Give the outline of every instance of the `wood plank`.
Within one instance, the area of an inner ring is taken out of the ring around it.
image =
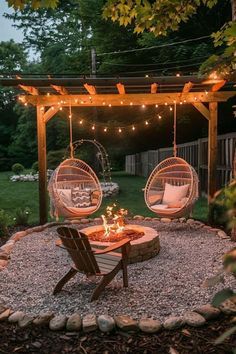
[[[32,95],[39,95],[39,92],[37,88],[31,86],[27,86],[19,84],[18,86],[22,89],[28,93],[30,93]]]
[[[113,106],[121,106],[121,101],[123,102],[123,106],[130,106],[130,103],[135,106],[139,106],[143,104],[148,105],[153,105],[157,104],[161,105],[168,104],[173,104],[175,100],[177,104],[181,103],[219,102],[223,102],[236,95],[236,91],[226,91],[224,92],[209,92],[206,96],[206,92],[172,93],[157,93],[156,95],[150,94],[127,94],[123,95],[117,94],[101,94],[93,95],[92,99],[87,95],[61,95],[63,96],[54,95],[46,96],[48,95],[30,96],[31,95],[23,96],[25,95],[20,96],[22,103],[28,103],[34,105],[50,106],[60,104],[60,106],[104,106],[104,102],[108,102]]]
[[[218,114],[217,110],[218,106],[217,102],[212,102],[209,104],[210,114],[210,118],[208,128],[209,126],[208,137],[208,202],[210,203],[217,189],[216,179],[217,163],[217,118]]]
[[[44,122],[45,123],[47,123],[59,110],[59,108],[57,107],[53,107],[55,106],[51,107],[45,112],[43,116]]]
[[[205,117],[208,121],[210,118],[210,113],[206,106],[203,103],[199,102],[192,102],[192,105]]]
[[[152,85],[151,83],[151,94],[153,94],[157,93],[158,85],[157,83],[153,83]]]
[[[68,92],[64,86],[59,86],[51,84],[50,86],[61,95],[68,95]]]
[[[213,85],[211,89],[212,92],[215,92],[219,90],[224,86],[227,81],[225,80],[223,80]]]
[[[126,93],[125,90],[125,86],[123,84],[119,83],[117,84],[116,85],[117,89],[119,93],[120,94],[124,95]]]
[[[38,148],[38,152],[39,174],[39,208],[40,224],[43,224],[47,222],[48,218],[47,192],[47,174],[46,151],[46,126],[44,122],[43,115],[44,117],[44,107],[40,106],[37,106],[37,126]]]
[[[193,83],[190,81],[184,85],[182,92],[185,93],[189,92],[193,86]]]
[[[87,84],[86,82],[84,85],[84,86],[87,91],[90,95],[96,95],[97,94],[95,86]]]

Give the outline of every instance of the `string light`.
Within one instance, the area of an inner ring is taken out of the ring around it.
[[[26,102],[25,101],[24,106],[27,106],[29,104]]]
[[[135,126],[132,126],[132,130],[134,131],[135,130]]]
[[[118,131],[120,134],[122,131],[122,129],[120,127]]]
[[[79,123],[81,126],[83,124],[83,120],[80,120]]]
[[[194,97],[195,102],[197,99],[197,97]]]
[[[113,105],[110,104],[107,106],[111,107]]]
[[[105,102],[101,103],[104,105],[105,105]]]
[[[156,104],[155,107],[158,108],[158,104]]]
[[[123,101],[121,101],[120,104],[123,105]]]
[[[62,111],[62,107],[60,107],[59,110]]]
[[[176,77],[180,77],[180,73],[178,73],[177,72]]]
[[[161,119],[163,117],[160,115],[158,115],[158,118]]]
[[[82,99],[80,103],[83,104],[84,102]]]
[[[180,101],[180,105],[184,104],[182,103],[184,102]]]
[[[145,124],[148,125],[150,123],[147,121],[145,121]]]
[[[145,104],[142,104],[142,108],[145,108],[146,107]]]
[[[165,102],[165,106],[167,106],[167,102]]]
[[[169,108],[171,112],[173,109],[171,106],[170,108]]]
[[[105,132],[107,132],[107,128],[105,126],[104,131]]]
[[[130,102],[131,107],[133,104],[133,102]]]
[[[71,119],[72,118],[72,114],[69,114],[69,118]]]
[[[95,126],[93,124],[92,129],[93,130],[95,130]]]
[[[75,99],[75,103],[79,102],[78,101],[78,99]]]
[[[185,98],[184,103],[186,103],[186,99]]]
[[[208,95],[208,91],[206,90],[205,89],[205,94]]]
[[[50,94],[51,93],[47,92],[47,96],[50,96]]]

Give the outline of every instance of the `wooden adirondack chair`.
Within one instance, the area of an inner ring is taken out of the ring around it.
[[[67,274],[64,275],[57,284],[54,289],[53,294],[57,294],[62,288],[78,271],[88,276],[102,276],[102,279],[92,294],[91,301],[97,300],[100,294],[121,269],[123,273],[123,283],[124,287],[128,287],[127,262],[128,256],[130,249],[130,239],[125,239],[114,244],[102,250],[92,249],[87,236],[83,233],[73,228],[65,227],[59,227],[57,230],[61,240],[61,246],[67,250],[74,263],[71,267]],[[113,252],[113,251],[121,248],[121,253]]]

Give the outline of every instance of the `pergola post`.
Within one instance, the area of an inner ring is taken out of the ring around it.
[[[209,105],[210,118],[208,128],[209,126],[208,133],[208,200],[209,204],[210,204],[215,192],[216,192],[217,188],[216,172],[217,170],[217,132],[218,110],[218,106],[217,102],[210,102]]]
[[[48,213],[47,192],[47,174],[46,151],[46,124],[44,121],[44,115],[45,107],[37,105],[37,125],[38,147],[38,152],[39,174],[39,206],[40,224],[46,223],[48,219]]]

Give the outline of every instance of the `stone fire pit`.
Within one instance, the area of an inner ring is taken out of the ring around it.
[[[138,239],[131,241],[131,249],[129,257],[129,263],[133,263],[140,262],[147,260],[154,257],[159,253],[160,249],[159,236],[156,230],[152,228],[144,226],[131,224],[125,226],[125,229],[132,230],[139,232],[143,232],[145,234]],[[103,225],[97,225],[89,227],[79,230],[84,233],[89,237],[92,233],[97,232],[104,230]],[[103,249],[115,243],[104,241],[98,241],[90,240],[91,245],[96,248]]]

